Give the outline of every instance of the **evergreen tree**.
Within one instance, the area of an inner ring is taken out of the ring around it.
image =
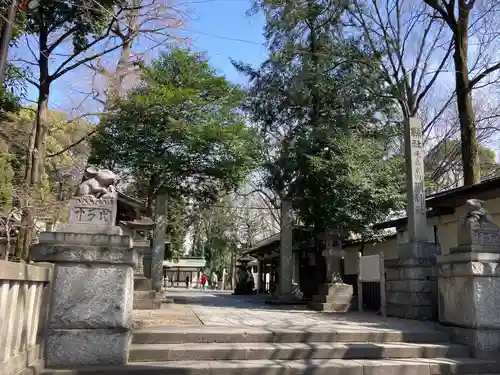
[[[148,203],[149,215],[152,215],[154,198],[159,194],[168,194],[170,201],[177,205],[184,205],[188,202],[209,202],[238,186],[259,161],[260,149],[258,135],[246,127],[243,117],[239,110],[243,99],[243,91],[220,76],[211,68],[205,56],[182,49],[173,49],[161,56],[142,72],[142,80],[127,98],[116,103],[114,115],[109,117],[99,133],[92,139],[92,153],[89,163],[110,166],[131,176],[138,189],[139,197]],[[178,224],[184,221],[185,211],[180,210]]]
[[[383,86],[376,58],[363,49],[357,42],[343,33],[342,16],[348,5],[348,1],[304,0],[297,1],[273,0],[257,1],[253,10],[264,12],[266,19],[265,33],[270,51],[269,59],[257,70],[241,63],[235,63],[236,67],[250,77],[251,85],[246,108],[265,136],[271,157],[266,167],[269,173],[268,186],[278,192],[282,199],[291,199],[302,222],[320,232],[333,225],[345,230],[364,231],[368,225],[379,220],[402,206],[404,177],[401,158],[391,157],[389,146],[394,130],[382,121],[393,108],[383,94]]]

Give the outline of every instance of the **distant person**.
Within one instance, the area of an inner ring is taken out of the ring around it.
[[[201,279],[200,283],[203,291],[206,289],[207,281],[206,275],[203,274],[201,278]]]
[[[166,288],[168,287],[169,279],[168,275],[166,275],[164,279],[164,287]]]
[[[217,274],[214,272],[213,272],[211,277],[212,289],[215,290],[217,289],[218,281]]]
[[[187,290],[188,289],[189,289],[190,280],[190,276],[188,275],[187,274],[185,281]]]

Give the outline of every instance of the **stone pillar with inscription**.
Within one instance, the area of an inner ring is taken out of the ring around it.
[[[50,311],[48,316],[45,346],[45,365],[49,368],[69,368],[90,365],[109,365],[126,364],[131,333],[133,301],[133,289],[134,267],[137,261],[137,255],[132,246],[132,237],[122,235],[122,229],[115,226],[117,201],[117,194],[113,187],[116,177],[111,171],[87,169],[87,178],[80,186],[76,196],[70,202],[68,223],[57,232],[42,232],[38,243],[31,248],[32,260],[54,263],[54,275],[52,285]]]
[[[439,322],[443,325],[448,326],[452,333],[456,342],[470,346],[475,357],[497,359],[500,351],[500,229],[491,219],[490,215],[482,206],[483,202],[472,198],[466,202],[467,215],[458,226],[458,246],[450,249],[449,254],[438,257]]]
[[[386,276],[386,289],[387,315],[404,318],[423,320],[437,320],[437,297],[436,256],[440,253],[439,244],[428,242],[429,234],[427,229],[424,175],[424,153],[421,121],[416,118],[409,118],[405,124],[405,150],[407,191],[408,243],[398,244],[398,258],[385,260]]]
[[[343,283],[341,276],[341,261],[343,254],[341,238],[341,232],[338,230],[330,229],[325,232],[325,248],[322,253],[325,259],[326,267],[326,275],[327,283],[319,286],[318,290],[318,294],[314,295],[309,305],[312,309],[320,311],[343,312],[347,312],[351,306],[353,294],[353,289],[352,285]]]

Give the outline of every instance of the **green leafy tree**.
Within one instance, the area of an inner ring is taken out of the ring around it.
[[[166,237],[169,243],[168,252],[165,253],[165,259],[171,260],[181,258],[184,254],[184,248],[186,236],[188,232],[189,222],[189,213],[184,199],[179,198],[177,199],[170,199],[168,204]]]
[[[21,108],[16,114],[11,113],[5,117],[0,132],[1,153],[0,160],[0,204],[9,212],[15,211],[16,215],[22,214],[28,208],[32,210],[34,218],[51,216],[54,220],[64,214],[65,200],[73,195],[75,187],[78,182],[89,151],[88,145],[83,141],[72,150],[47,159],[39,188],[36,192],[28,191],[24,178],[25,174],[25,162],[31,133],[36,115],[34,107]],[[90,124],[80,119],[69,120],[66,113],[49,110],[47,124],[46,124],[49,134],[46,138],[46,147],[49,154],[56,152],[62,148],[68,142],[72,142],[88,131]],[[18,241],[17,258],[22,258],[22,241]]]
[[[8,60],[4,76],[4,81],[0,86],[0,120],[4,122],[9,114],[16,113],[21,109],[21,101],[25,98],[27,91],[27,83],[25,79],[28,75],[29,72],[27,68],[22,68]],[[13,25],[10,43],[10,49],[19,43],[19,37],[25,33],[26,21],[26,13],[17,11],[15,22]],[[7,2],[3,2],[0,5],[0,14],[5,15],[7,14]],[[4,25],[7,20],[6,17],[0,18],[0,30],[3,30]]]
[[[11,161],[12,157],[7,144],[2,140],[0,140],[0,209],[3,214],[11,208],[12,200],[13,186],[13,182],[14,172]]]
[[[383,93],[383,84],[376,57],[368,53],[354,40],[343,34],[341,18],[349,2],[310,0],[291,2],[281,0],[259,0],[254,6],[266,16],[266,32],[270,53],[269,59],[257,70],[243,64],[236,64],[237,68],[247,74],[252,81],[246,108],[266,137],[270,158],[265,166],[268,172],[267,186],[278,192],[281,198],[292,200],[300,222],[320,232],[331,226],[337,226],[345,231],[354,230],[362,233],[372,223],[401,208],[403,187],[402,158],[391,156],[390,144],[395,129],[386,126],[384,120],[393,108]]]
[[[238,110],[243,98],[242,90],[215,73],[204,56],[181,49],[174,49],[160,57],[142,71],[141,83],[131,91],[127,98],[116,103],[116,113],[106,120],[106,125],[92,140],[92,153],[89,163],[111,166],[130,175],[134,182],[140,184],[151,215],[155,196],[167,193],[171,199],[183,198],[198,201],[209,201],[217,198],[219,194],[235,189],[256,165],[260,150],[257,134],[245,126],[244,117]]]
[[[113,26],[118,22],[115,13],[122,1],[118,0],[95,0],[90,7],[88,2],[83,0],[70,1],[48,0],[34,10],[26,13],[26,33],[32,37],[27,39],[31,50],[38,52],[32,54],[34,60],[25,62],[28,67],[38,67],[37,71],[33,71],[33,76],[25,79],[37,89],[38,94],[34,129],[30,139],[25,162],[24,175],[25,184],[29,193],[25,199],[30,199],[32,194],[40,194],[44,173],[47,135],[49,134],[48,124],[48,106],[51,86],[57,79],[89,62],[114,50],[119,48],[121,44],[106,45],[105,41],[112,36]],[[23,245],[23,257],[27,259],[31,242],[32,233],[28,228],[33,228],[34,212],[26,202],[23,212],[21,234]],[[54,56],[63,56],[56,60]]]

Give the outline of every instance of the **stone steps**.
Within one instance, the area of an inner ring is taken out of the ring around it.
[[[352,310],[351,305],[351,303],[347,304],[332,302],[320,302],[313,301],[309,302],[308,307],[312,310],[316,311],[337,312],[346,312],[350,310]]]
[[[107,375],[300,375],[424,375],[478,374],[500,375],[500,361],[470,358],[468,347],[448,343],[450,337],[448,333],[420,326],[418,331],[407,327],[403,330],[362,326],[344,327],[338,324],[334,326],[324,325],[307,328],[303,327],[275,328],[213,326],[178,326],[148,327],[135,330],[129,352],[129,364],[120,366],[92,367],[70,370],[44,370],[44,375],[76,375],[80,374]]]
[[[138,310],[153,310],[160,309],[161,307],[161,301],[156,300],[152,299],[134,299],[133,302],[133,309]]]
[[[207,343],[199,344],[188,343],[184,344],[133,344],[130,349],[128,361],[135,362],[188,361],[205,360],[209,361],[228,360],[296,360],[319,359],[374,359],[435,358],[439,357],[446,358],[470,357],[469,348],[461,345],[447,344],[382,343],[375,344],[365,343]]]
[[[99,367],[87,366],[83,368],[68,370],[55,370],[49,369],[43,370],[42,375],[81,375],[85,374],[102,375],[213,375],[306,375],[426,375],[477,374],[500,375],[500,362],[467,358],[453,359],[435,358],[437,359],[407,359],[373,360],[314,359],[306,360],[242,360],[220,361],[190,361],[143,363],[133,363],[123,366]]]
[[[156,298],[156,296],[157,292],[152,290],[144,291],[140,291],[134,290],[133,294],[134,298],[142,299],[151,298]]]
[[[136,275],[134,278],[133,306],[133,309],[142,310],[155,310],[161,308],[161,301],[157,300],[157,292],[152,290],[152,281],[144,276],[140,276]]]
[[[410,331],[406,330],[376,329],[366,327],[362,329],[354,328],[335,328],[322,326],[315,328],[266,328],[215,326],[171,326],[167,327],[150,327],[134,330],[132,344],[183,344],[216,343],[298,343],[310,342],[319,343],[325,342],[350,343],[356,342],[367,343],[386,343],[393,342],[424,343],[433,344],[446,343],[450,341],[450,333],[434,330],[420,330]]]
[[[151,291],[152,289],[152,280],[145,277],[135,276],[134,279],[134,291]]]

